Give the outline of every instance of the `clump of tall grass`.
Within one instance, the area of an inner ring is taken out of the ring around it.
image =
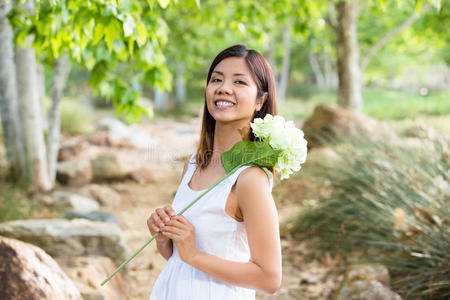
[[[408,299],[450,299],[450,185],[448,142],[423,140],[413,145],[409,139],[404,142],[383,141],[371,142],[362,138],[345,145],[332,146],[338,158],[331,162],[319,161],[310,174],[321,181],[333,191],[326,197],[319,197],[316,205],[308,207],[298,218],[294,231],[314,238],[320,250],[338,253],[363,253],[363,260],[382,262],[390,269],[392,277],[391,285],[394,290]]]

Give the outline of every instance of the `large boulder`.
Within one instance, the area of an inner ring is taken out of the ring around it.
[[[38,299],[58,300],[62,299],[73,300],[81,300],[82,298],[79,291],[71,280],[66,275],[55,261],[43,250],[35,246],[13,239],[0,236],[0,299],[5,300]]]
[[[90,299],[109,300],[118,300],[125,299],[126,289],[123,279],[120,272],[115,274],[104,286],[100,286],[100,283],[112,273],[116,269],[116,265],[108,257],[98,256],[85,257],[76,257],[58,258],[56,260],[67,275],[75,284],[82,296],[84,300]]]
[[[132,171],[123,159],[117,153],[111,152],[107,152],[100,154],[91,160],[91,164],[92,168],[94,181],[99,181],[111,179],[122,179],[127,177]]]
[[[118,206],[121,202],[121,198],[120,194],[113,189],[105,185],[91,184],[82,188],[79,192],[83,194],[96,200],[100,205],[105,206]]]
[[[98,210],[99,206],[98,202],[92,199],[83,196],[68,192],[62,191],[55,191],[53,194],[53,200],[51,204],[52,206],[71,211],[79,213],[86,213],[92,211]]]
[[[36,245],[43,249],[53,257],[83,256],[92,255],[109,256],[118,266],[131,254],[125,243],[123,235],[119,227],[106,222],[95,222],[83,219],[66,220],[64,219],[33,219],[31,220],[19,220],[0,223],[0,235],[17,239]]]
[[[326,139],[336,141],[344,141],[358,139],[362,137],[372,140],[377,140],[396,137],[393,131],[385,124],[362,114],[341,107],[335,104],[323,103],[316,106],[312,116],[303,123],[302,129],[304,133],[304,137],[308,142],[308,149],[324,145],[321,139]]]
[[[58,182],[64,185],[75,186],[79,186],[84,185],[90,182],[92,178],[92,171],[90,162],[87,160],[71,160],[67,161],[61,162],[57,164],[57,171],[56,178]]]
[[[368,299],[375,300],[399,300],[403,299],[399,295],[388,288],[390,278],[388,270],[386,267],[380,264],[357,264],[349,267],[346,271],[345,276],[337,295],[336,300],[364,300]]]
[[[91,211],[83,213],[72,211],[65,213],[64,218],[69,219],[77,219],[75,218],[87,219],[93,221],[107,222],[120,226],[120,224],[119,219],[115,216],[111,214],[105,212],[99,211]]]

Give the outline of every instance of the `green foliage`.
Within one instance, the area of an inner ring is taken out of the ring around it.
[[[68,135],[86,134],[90,133],[93,129],[91,126],[92,113],[90,109],[85,105],[79,101],[74,100],[66,98],[61,99],[61,132]]]
[[[303,233],[307,237],[314,237],[320,250],[346,254],[348,258],[350,252],[364,254],[362,261],[377,261],[385,264],[390,269],[393,280],[390,285],[407,299],[447,299],[450,295],[450,285],[448,281],[450,274],[450,216],[449,172],[450,160],[446,148],[448,141],[435,142],[425,141],[417,145],[411,145],[386,141],[370,142],[361,137],[357,142],[332,148],[338,156],[333,161],[317,160],[308,173],[308,177],[321,183],[321,188],[330,191],[320,195],[316,205],[311,205],[298,216],[295,231]]]
[[[160,9],[169,6],[170,0],[158,1],[159,6],[154,6],[154,1],[149,1],[152,9],[146,9],[147,3],[140,1],[125,0],[119,1],[114,0],[100,1],[66,0],[57,1],[39,1],[34,12],[30,13],[24,11],[18,2],[8,16],[14,29],[16,43],[22,43],[28,34],[34,35],[34,44],[38,57],[46,63],[52,65],[55,59],[65,52],[69,53],[71,60],[91,70],[90,82],[93,86],[96,92],[112,99],[119,113],[124,113],[129,120],[138,120],[140,115],[149,113],[136,101],[140,98],[140,93],[130,88],[134,81],[150,80],[152,84],[171,90],[171,75],[166,66],[162,48],[167,41],[168,27],[160,15]]]

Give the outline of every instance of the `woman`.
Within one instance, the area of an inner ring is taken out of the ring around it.
[[[255,290],[273,294],[278,290],[281,284],[282,264],[277,210],[271,194],[273,182],[273,170],[251,166],[243,166],[205,195],[180,217],[175,214],[215,183],[226,173],[221,164],[220,155],[241,140],[256,140],[249,125],[255,117],[263,117],[268,113],[277,116],[277,107],[274,78],[269,64],[266,59],[257,52],[242,45],[235,45],[224,50],[215,58],[208,72],[200,143],[197,150],[185,166],[181,182],[171,206],[156,209],[147,221],[151,235],[162,232],[156,239],[158,250],[168,261],[155,283],[150,298],[152,300],[206,300],[223,300],[255,299]]]

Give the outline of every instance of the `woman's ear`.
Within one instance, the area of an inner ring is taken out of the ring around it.
[[[268,96],[268,93],[266,92],[265,91],[262,97],[261,95],[261,97],[257,99],[256,104],[257,104],[257,108],[256,111],[259,111],[262,107]]]

